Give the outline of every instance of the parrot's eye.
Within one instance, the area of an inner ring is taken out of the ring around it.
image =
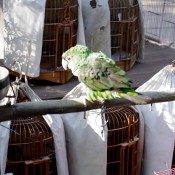
[[[70,61],[71,60],[71,56],[68,56],[67,59],[67,61]]]

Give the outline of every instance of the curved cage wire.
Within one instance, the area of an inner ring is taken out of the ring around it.
[[[107,125],[108,129],[108,134],[107,155],[107,175],[138,175],[138,164],[137,160],[138,154],[138,149],[139,127],[139,116],[138,114],[133,108],[129,107],[124,107],[118,108],[114,107],[112,108],[106,109],[105,114],[107,122],[108,121]]]

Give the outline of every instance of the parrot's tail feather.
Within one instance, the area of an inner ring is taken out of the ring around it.
[[[122,97],[137,104],[147,104],[150,100],[151,102],[151,98],[147,96],[141,95],[134,96],[127,94],[126,94]]]

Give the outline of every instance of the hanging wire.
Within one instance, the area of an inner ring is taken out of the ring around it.
[[[0,123],[0,126],[5,128],[9,130],[17,135],[20,135],[20,133],[16,132],[16,131],[8,127],[7,127],[4,125]]]

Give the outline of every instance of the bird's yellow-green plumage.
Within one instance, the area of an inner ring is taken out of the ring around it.
[[[101,52],[94,52],[87,47],[85,46],[80,45],[76,45],[65,52],[63,53],[62,58],[62,62],[63,68],[67,69],[71,69],[73,74],[78,77],[79,81],[84,83],[88,88],[87,97],[88,100],[92,102],[94,101],[105,100],[115,98],[126,98],[136,103],[146,103],[146,101],[151,100],[147,97],[148,98],[138,95],[131,86],[131,82],[129,77],[126,74],[126,72],[116,65],[115,61],[108,57],[108,56]]]

